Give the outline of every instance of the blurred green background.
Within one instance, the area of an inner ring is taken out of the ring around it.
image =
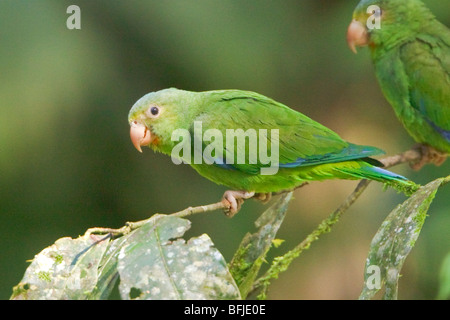
[[[226,189],[201,177],[188,166],[176,166],[165,156],[146,150],[140,155],[129,141],[128,111],[135,101],[146,93],[168,87],[199,91],[218,89],[242,89],[256,91],[291,106],[334,130],[347,140],[357,143],[378,146],[391,155],[408,149],[413,143],[384,99],[375,79],[367,48],[355,55],[348,49],[345,36],[357,0],[220,0],[114,1],[0,0],[0,232],[1,236],[0,299],[9,299],[11,288],[21,280],[30,258],[62,236],[76,237],[93,226],[120,227],[126,222],[143,219],[155,213],[171,213],[192,205],[206,204],[218,201]],[[388,213],[406,197],[391,190],[383,192],[381,184],[373,183],[360,200],[349,210],[330,234],[324,236],[299,258],[271,287],[269,299],[356,299],[363,285],[363,269],[371,239]],[[444,257],[450,250],[450,187],[439,191],[416,247],[406,261],[400,283],[400,299],[434,299],[439,283],[438,272]],[[269,258],[291,249],[340,204],[356,185],[354,181],[326,181],[297,190],[278,237],[286,240]],[[193,226],[187,237],[208,233],[228,262],[245,233],[254,230],[253,222],[265,207],[249,200],[236,217],[228,220],[220,211],[192,217]],[[450,160],[441,167],[428,166],[416,173],[405,165],[393,170],[423,184],[449,173]],[[450,1],[431,0],[425,1],[443,23],[450,26]],[[76,3],[81,9],[81,30],[68,30],[66,7]]]

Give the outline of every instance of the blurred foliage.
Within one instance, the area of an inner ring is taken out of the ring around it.
[[[129,141],[127,114],[133,103],[145,93],[169,87],[200,91],[231,88],[251,90],[264,94],[299,110],[339,133],[342,137],[352,142],[377,146],[392,154],[405,150],[413,144],[382,95],[375,79],[367,49],[354,56],[347,47],[344,34],[358,0],[282,0],[220,0],[123,1],[0,0],[0,169],[1,263],[0,298],[7,299],[13,286],[19,282],[32,256],[64,235],[75,237],[94,225],[119,227],[126,221],[140,220],[156,212],[169,213],[188,207],[217,201],[225,189],[204,179],[187,166],[176,166],[165,156],[146,151],[140,156]],[[353,299],[359,295],[364,275],[364,265],[371,239],[388,213],[406,198],[390,190],[383,193],[381,185],[374,183],[330,234],[309,251],[272,285],[268,299]],[[399,299],[431,299],[436,297],[439,284],[439,271],[450,244],[449,186],[445,186],[436,197],[415,248],[404,264]],[[314,184],[296,191],[285,221],[277,236],[286,240],[283,245],[297,243],[342,202],[355,186],[355,182],[330,181]],[[230,220],[218,212],[193,218],[189,237],[207,233],[228,262],[246,233],[253,230],[253,222],[262,210],[262,204],[247,202],[238,216]],[[448,174],[450,166],[448,162],[440,167],[427,166],[418,173],[405,166],[397,167],[395,171],[423,184]],[[425,1],[442,22],[450,27],[450,1],[429,0]],[[74,3],[81,8],[81,30],[68,30],[66,8]]]

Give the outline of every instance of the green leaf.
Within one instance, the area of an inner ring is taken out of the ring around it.
[[[206,234],[191,239],[187,242],[180,238],[190,226],[190,221],[181,218],[161,215],[156,215],[146,224],[128,235],[128,239],[122,244],[119,252],[117,269],[121,280],[119,287],[120,293],[123,299],[224,299],[240,299],[239,291],[228,270],[224,259],[218,250],[213,247],[213,243]]]
[[[19,300],[26,299],[86,299],[89,294],[94,290],[98,279],[98,275],[97,271],[102,257],[108,245],[105,236],[100,237],[91,235],[81,237],[77,239],[66,238],[62,238],[58,240],[52,245],[36,255],[21,281],[13,290],[13,294],[11,298]]]
[[[274,238],[286,214],[289,202],[292,197],[292,192],[281,196],[276,202],[263,213],[255,223],[256,227],[259,227],[258,231],[252,234],[247,234],[243,239],[230,264],[230,271],[239,287],[242,298],[246,298],[248,294],[252,289],[254,281],[259,271],[267,253],[274,242],[279,245],[282,241]]]
[[[365,268],[365,284],[360,296],[360,300],[371,299],[380,290],[383,284],[385,285],[385,291],[383,299],[390,300],[397,299],[398,291],[398,282],[403,264],[416,242],[426,218],[428,210],[439,188],[446,180],[442,178],[434,181],[422,187],[403,203],[396,207],[389,215],[382,224],[372,241]]]
[[[180,238],[191,227],[188,220],[172,216],[155,215],[139,228],[115,240],[108,236],[85,235],[76,239],[62,238],[36,256],[26,271],[22,280],[13,290],[12,299],[107,299],[116,282],[120,277],[119,290],[123,299],[240,299],[239,291],[227,267],[223,257],[206,234],[191,239],[187,242]]]
[[[118,258],[117,260],[118,254],[122,245],[127,239],[127,237],[122,237],[110,242],[108,247],[100,263],[98,271],[98,281],[96,286],[94,290],[89,294],[87,298],[91,300],[103,300],[108,298],[115,285],[115,284],[119,277],[119,274],[117,270]]]

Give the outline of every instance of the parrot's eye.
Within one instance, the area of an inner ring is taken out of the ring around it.
[[[155,106],[150,107],[147,111],[148,112],[146,112],[149,117],[154,118],[158,116],[160,112],[160,111],[159,107]]]
[[[159,112],[159,109],[156,107],[152,107],[150,111],[152,115],[156,116]]]

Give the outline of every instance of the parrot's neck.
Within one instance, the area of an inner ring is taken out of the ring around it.
[[[422,36],[428,34],[433,34],[437,24],[439,24],[432,12],[424,5],[420,2],[406,2],[404,7],[396,9],[396,15],[392,15],[386,14],[385,18],[381,20],[380,28],[376,28],[369,31],[370,37],[369,46],[372,52],[372,58],[376,59],[388,53],[389,51],[397,49],[404,44],[416,40]]]
[[[404,30],[406,31],[391,34],[382,32],[372,34],[369,46],[371,53],[373,61],[377,61],[386,55],[394,50],[399,50],[401,46],[408,43],[416,41],[424,35],[428,34],[432,34],[435,27],[438,22],[436,19],[432,21],[428,21],[424,23],[420,32],[415,30]]]

